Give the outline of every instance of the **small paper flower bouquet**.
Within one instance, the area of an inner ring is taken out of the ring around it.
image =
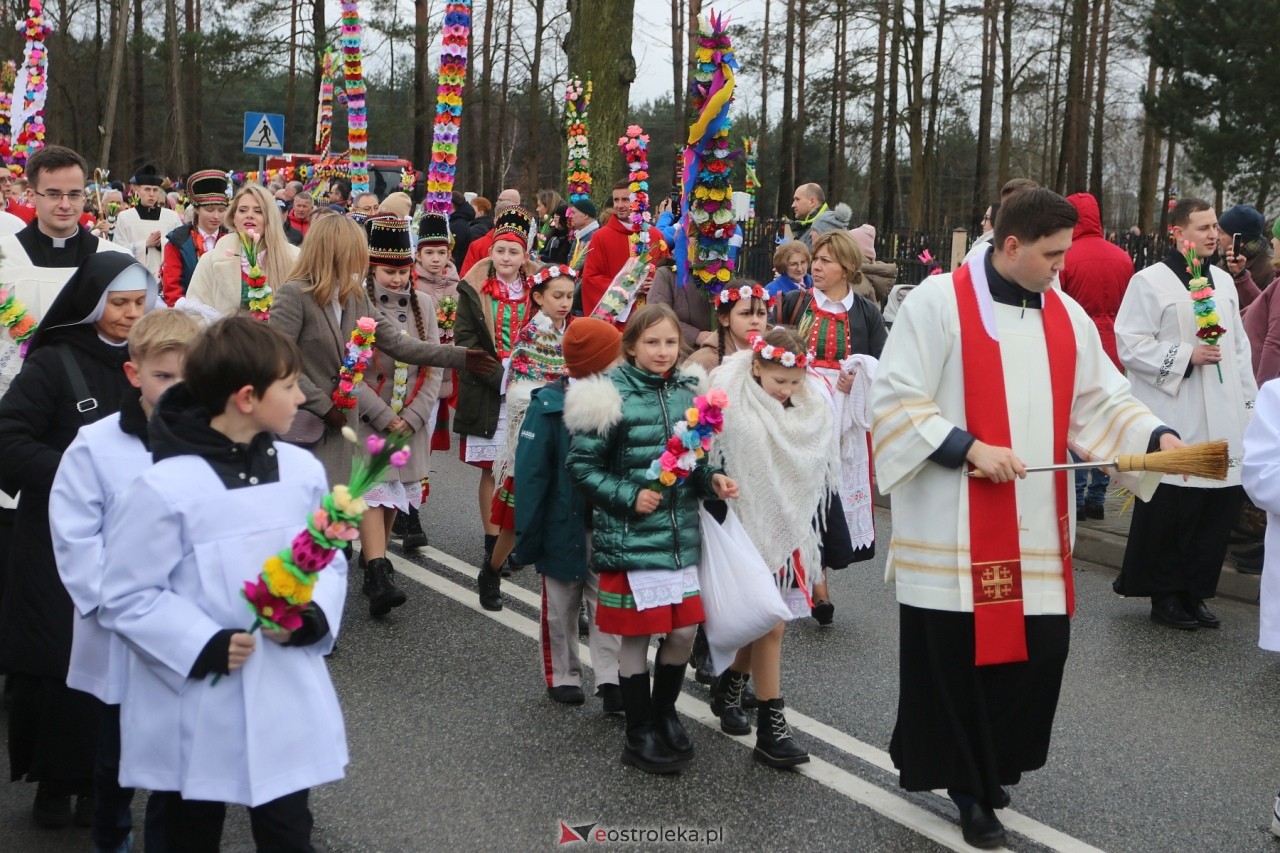
[[[699,462],[710,449],[713,435],[720,433],[723,429],[723,410],[729,406],[728,395],[721,389],[712,389],[706,395],[697,397],[693,406],[686,410],[685,419],[676,424],[662,454],[651,463],[646,475],[650,483],[648,488],[661,493],[684,482],[693,472]]]
[[[353,462],[350,483],[333,487],[306,521],[306,528],[295,536],[289,546],[268,558],[256,579],[245,581],[242,593],[255,618],[247,632],[252,633],[260,627],[276,631],[295,631],[303,626],[303,615],[311,604],[314,585],[320,572],[330,565],[339,549],[358,538],[360,520],[367,508],[362,496],[384,478],[389,469],[402,467],[410,460],[409,435],[394,433],[387,438],[372,434],[366,441],[367,456],[359,453]],[[355,432],[348,427],[343,429],[343,437],[354,443],[358,441]],[[215,676],[213,683],[217,683],[221,676]]]

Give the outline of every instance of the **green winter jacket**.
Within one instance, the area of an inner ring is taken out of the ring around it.
[[[567,380],[560,379],[535,390],[521,425],[515,464],[515,490],[519,497],[515,507],[516,551],[522,564],[534,563],[539,573],[565,582],[582,581],[587,577],[586,533],[586,500],[565,467],[571,439],[563,421]]]
[[[705,373],[699,368],[683,368],[668,380],[625,363],[604,375],[576,382],[566,396],[564,421],[572,434],[568,463],[569,473],[593,505],[593,566],[599,571],[620,571],[644,569],[680,569],[697,564],[701,556],[698,499],[712,497],[711,476],[723,472],[702,462],[686,482],[665,492],[657,510],[648,515],[638,515],[634,508],[639,492],[649,484],[646,474],[652,461],[660,456],[674,428],[705,384]]]
[[[484,376],[465,371],[459,372],[460,384],[452,431],[464,435],[472,435],[490,439],[496,431],[501,403],[501,382],[503,371],[499,368]],[[467,281],[458,284],[458,304],[455,322],[455,345],[469,349],[481,349],[497,358],[497,352],[492,333],[492,319],[486,316],[481,297]]]

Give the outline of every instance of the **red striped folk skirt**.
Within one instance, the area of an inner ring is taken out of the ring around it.
[[[699,592],[690,593],[678,605],[664,605],[637,611],[626,571],[600,571],[599,576],[599,592],[596,613],[596,622],[602,632],[626,636],[636,636],[667,633],[679,628],[702,623],[705,617]]]

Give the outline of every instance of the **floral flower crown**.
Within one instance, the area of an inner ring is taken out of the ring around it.
[[[716,296],[717,303],[723,305],[742,300],[759,299],[772,306],[776,298],[769,295],[765,288],[758,284],[745,285],[735,288],[724,288]]]
[[[797,353],[783,347],[771,345],[766,342],[763,336],[753,332],[748,338],[752,351],[766,361],[776,362],[785,367],[806,368],[811,358],[808,353]]]
[[[553,264],[542,269],[535,273],[531,278],[532,286],[538,286],[547,282],[555,278],[564,277],[576,281],[578,278],[578,274],[569,264]]]

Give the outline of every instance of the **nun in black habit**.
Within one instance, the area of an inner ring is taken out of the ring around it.
[[[8,674],[11,697],[8,738],[11,779],[38,782],[33,815],[41,825],[88,824],[100,710],[97,698],[66,687],[74,614],[73,605],[58,576],[47,517],[49,495],[62,454],[83,425],[118,411],[129,386],[124,373],[129,328],[157,302],[158,281],[128,253],[102,252],[86,258],[53,302],[33,337],[23,367],[0,402],[0,489],[19,496],[15,529],[0,604],[0,671]],[[79,798],[72,809],[71,796]]]

